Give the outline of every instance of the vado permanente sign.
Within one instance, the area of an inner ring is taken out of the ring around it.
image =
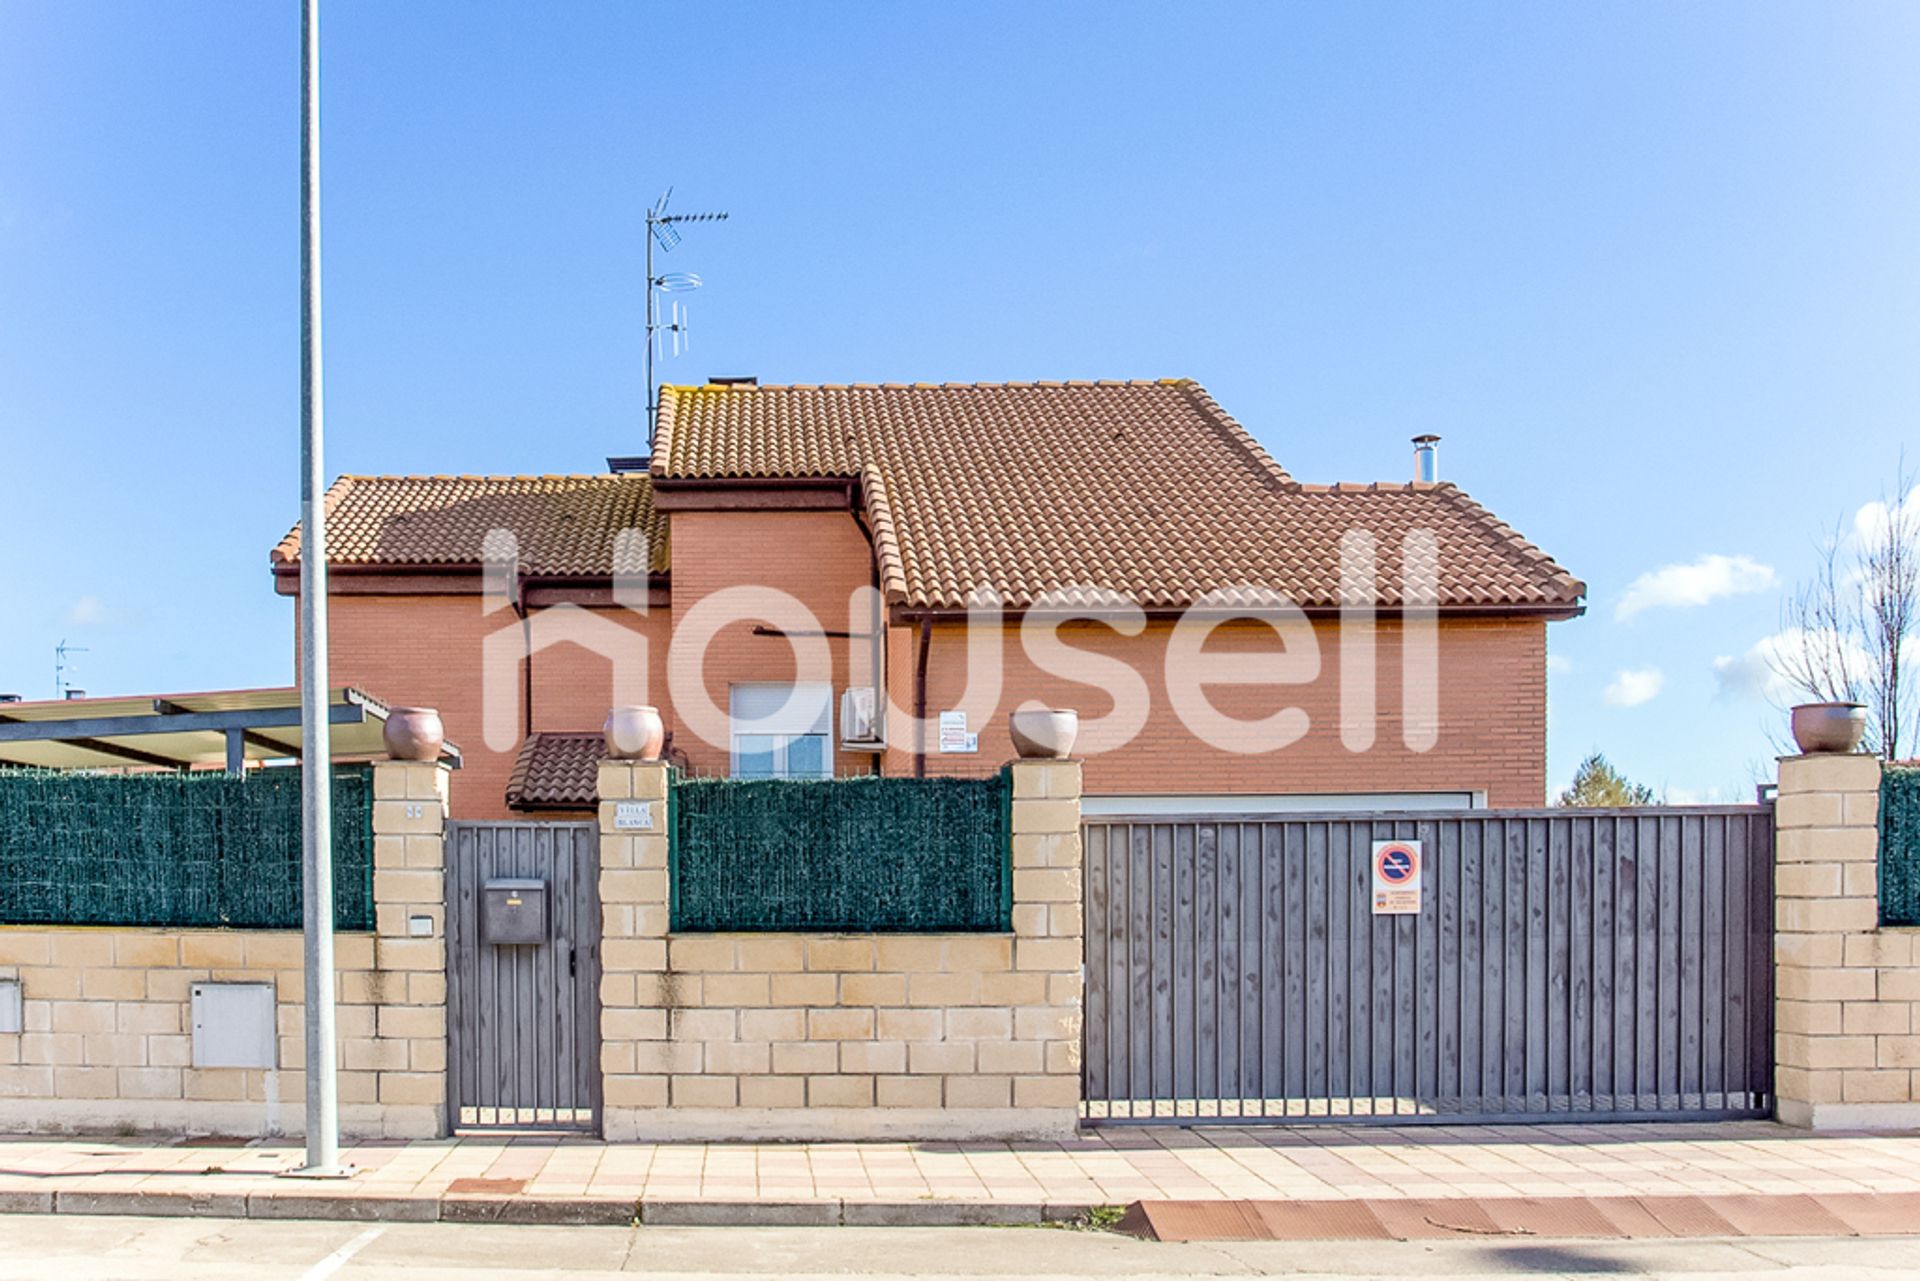
[[[1372,848],[1373,886],[1372,912],[1376,915],[1420,914],[1422,898],[1422,843],[1418,840],[1374,841]]]

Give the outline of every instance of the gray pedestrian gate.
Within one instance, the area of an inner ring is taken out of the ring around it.
[[[1772,809],[1767,806],[1299,816],[1099,817],[1085,822],[1087,974],[1084,1079],[1087,1122],[1240,1123],[1250,1121],[1441,1122],[1765,1116],[1772,1106]],[[1420,840],[1423,895],[1418,915],[1373,915],[1374,842]]]
[[[597,831],[594,823],[456,822],[449,823],[447,911],[449,1031],[448,1098],[454,1129],[597,1131],[600,1089],[598,988],[600,925]]]

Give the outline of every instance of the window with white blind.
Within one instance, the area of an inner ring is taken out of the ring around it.
[[[824,683],[782,684],[778,683],[733,684],[730,689],[731,775],[740,778],[831,778],[833,773],[832,740],[832,686]]]

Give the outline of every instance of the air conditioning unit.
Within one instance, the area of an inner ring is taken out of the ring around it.
[[[858,751],[884,751],[884,743],[878,718],[876,690],[871,687],[850,687],[843,692],[840,703],[841,746],[843,750]]]

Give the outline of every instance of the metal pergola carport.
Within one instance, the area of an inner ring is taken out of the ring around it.
[[[155,767],[176,769],[223,764],[228,772],[240,773],[247,762],[300,757],[300,695],[296,686],[160,696],[134,696],[0,703],[0,765],[69,769]],[[334,759],[372,758],[384,754],[382,732],[389,706],[352,687],[332,689],[327,706]],[[440,759],[457,769],[462,761],[459,748],[447,742]]]

